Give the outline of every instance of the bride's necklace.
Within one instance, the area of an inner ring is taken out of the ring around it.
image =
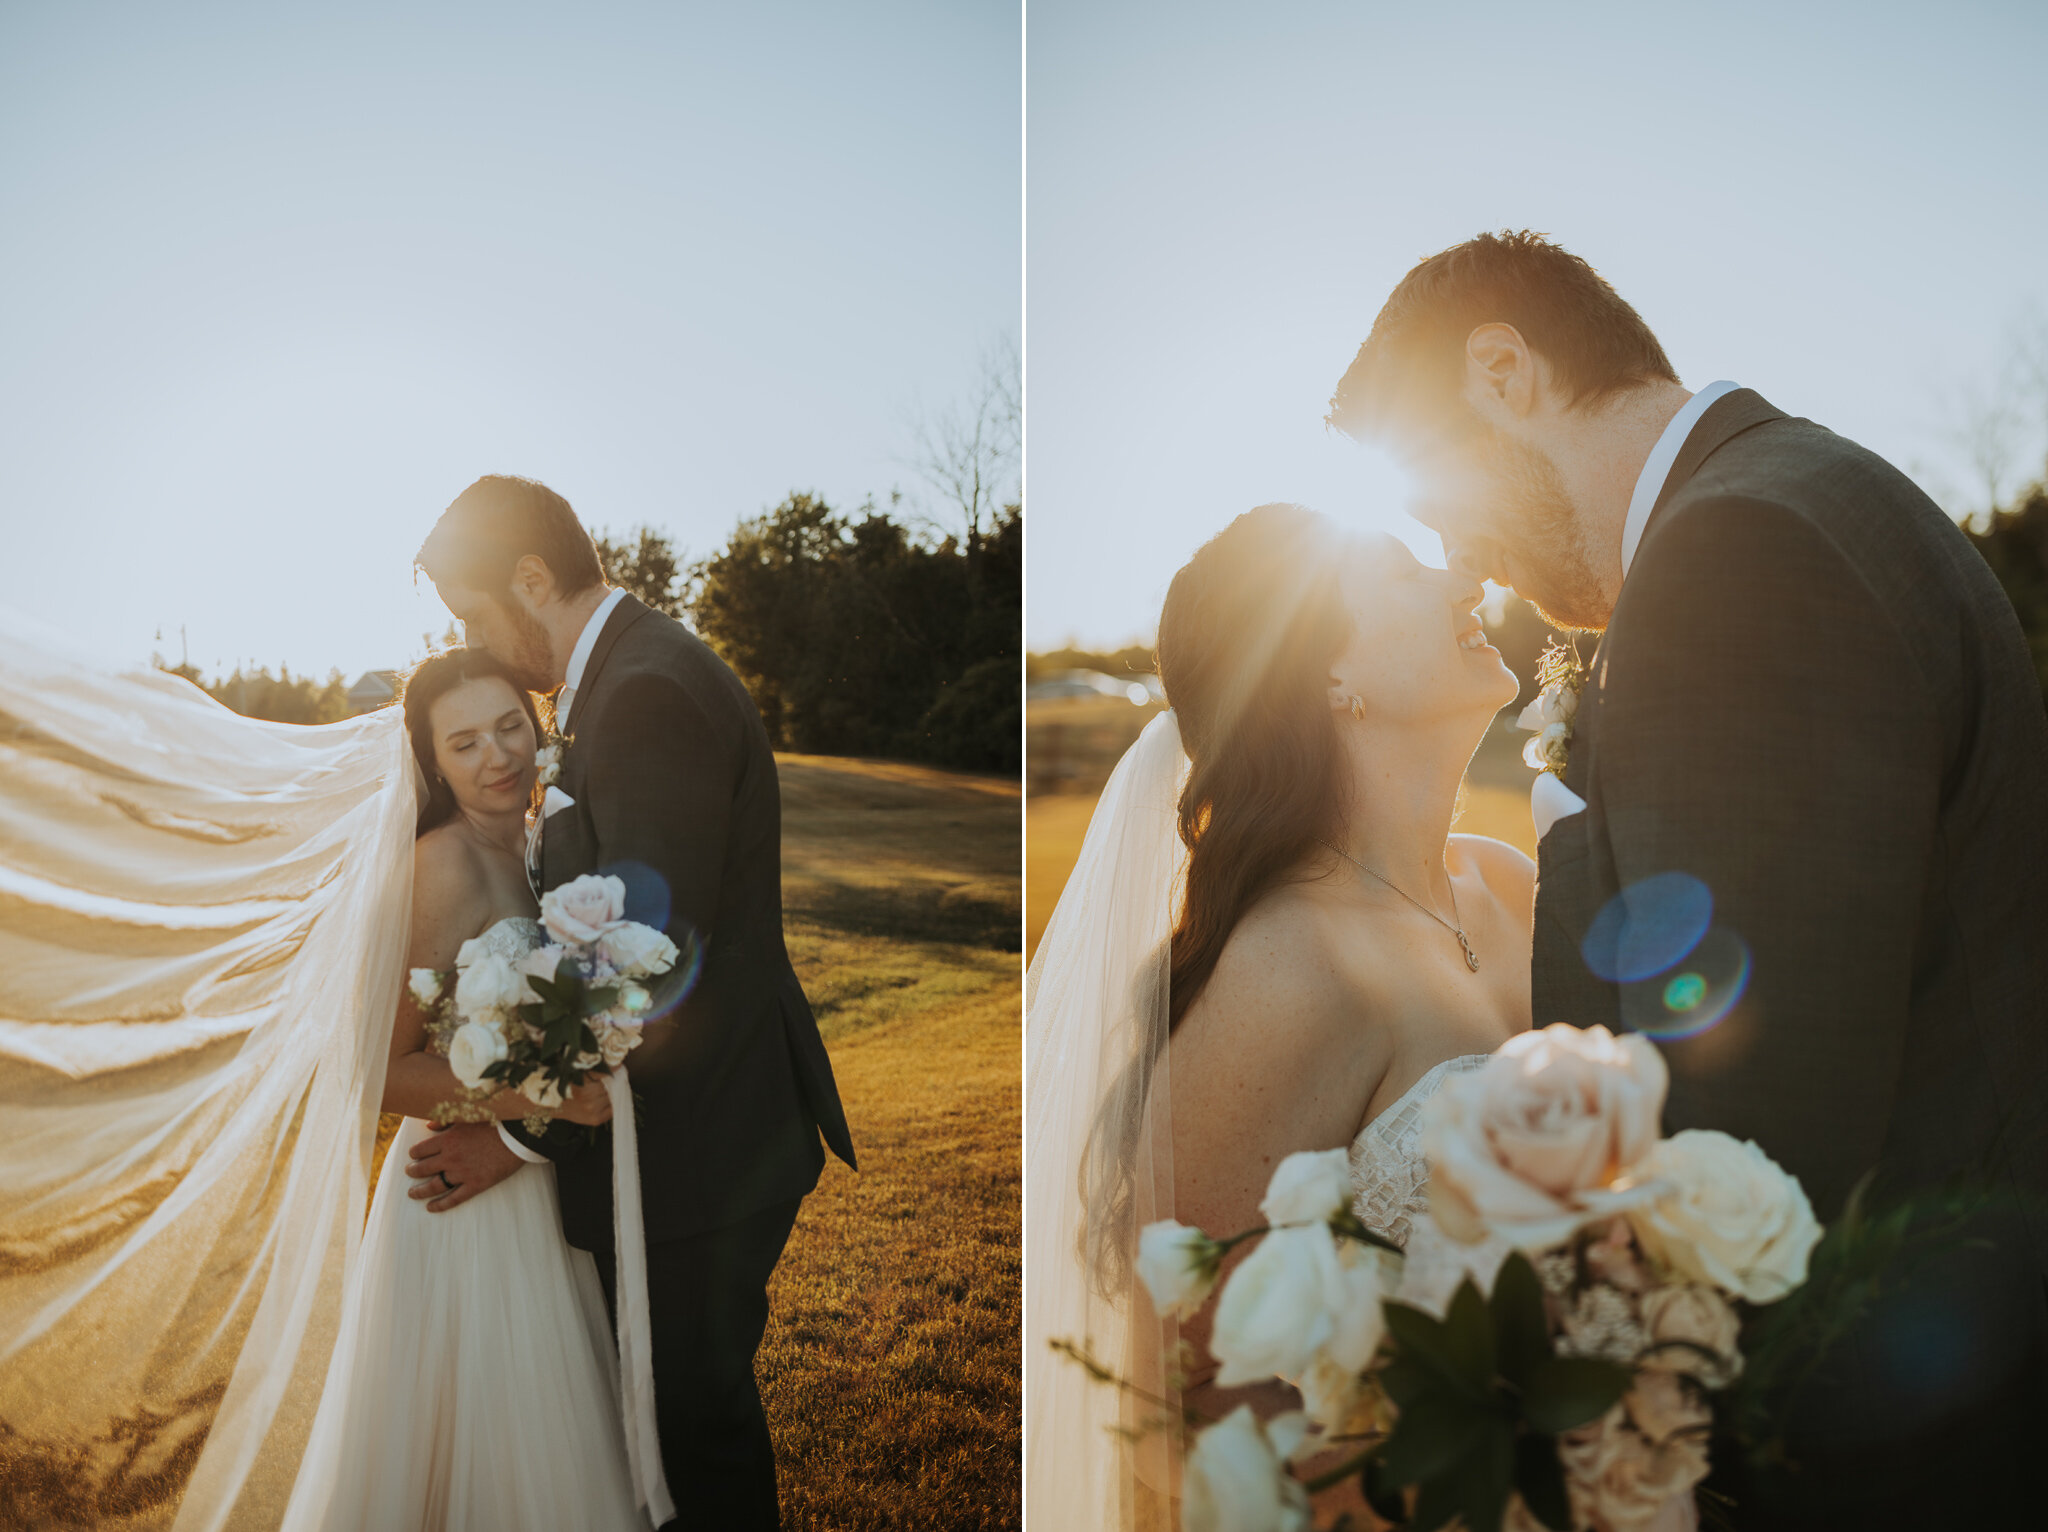
[[[1389,879],[1364,864],[1341,847],[1325,841],[1321,843],[1360,870],[1392,890],[1409,903],[1452,932],[1460,943],[1469,971],[1479,971],[1479,960],[1462,926],[1462,918],[1457,909],[1454,881],[1449,888],[1456,923],[1444,920],[1436,911],[1416,900]]]

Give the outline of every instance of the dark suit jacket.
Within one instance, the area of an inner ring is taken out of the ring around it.
[[[722,1227],[812,1190],[824,1163],[819,1134],[849,1166],[856,1159],[827,1054],[788,955],[782,933],[779,787],[770,745],[754,702],[728,667],[685,627],[626,595],[600,631],[573,703],[560,787],[575,802],[544,821],[541,860],[544,890],[591,872],[619,874],[628,884],[628,917],[665,929],[685,956],[656,996],[673,1007],[626,1065],[635,1094],[645,1228],[650,1243]],[[590,1145],[585,1130],[557,1122],[535,1145],[556,1163],[565,1235],[579,1248],[608,1251],[613,1240],[609,1127]]]
[[[2031,657],[2007,597],[1957,526],[1904,476],[1871,453],[1742,389],[1707,410],[1674,462],[1587,678],[1565,778],[1588,807],[1556,824],[1540,845],[1534,964],[1534,1021],[1682,1032],[1687,1018],[1664,1002],[1669,973],[1620,985],[1594,974],[1581,946],[1598,911],[1620,892],[1657,873],[1687,872],[1711,890],[1716,935],[1693,962],[1711,983],[1748,976],[1734,1011],[1696,1036],[1662,1043],[1672,1077],[1665,1128],[1712,1127],[1755,1141],[1804,1183],[1822,1220],[1833,1219],[1857,1178],[1882,1164],[1885,1185],[1910,1189],[1988,1164],[2027,1205],[2001,1232],[1997,1272],[1970,1275],[1983,1324],[2004,1331],[2007,1354],[1968,1365],[1994,1374],[2028,1349],[2042,1322],[2048,1234],[2039,1195],[2048,1188],[2048,723]],[[1942,1383],[1885,1383],[1886,1361],[1866,1359],[1869,1440],[1936,1429]],[[1982,1375],[1956,1383],[1964,1394],[1995,1386]],[[1858,1408],[1837,1398],[1828,1430]]]

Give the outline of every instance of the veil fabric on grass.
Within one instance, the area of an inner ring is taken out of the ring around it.
[[[1158,1317],[1133,1270],[1139,1229],[1173,1215],[1170,1097],[1167,1051],[1169,938],[1186,856],[1177,833],[1177,802],[1189,767],[1171,712],[1156,717],[1121,760],[1096,806],[1078,860],[1028,969],[1026,988],[1025,1506],[1034,1526],[1168,1528],[1179,1475],[1177,1434],[1155,1426],[1180,1410],[1174,1374],[1177,1326]],[[1128,1383],[1119,1390],[1053,1346],[1071,1343]]]
[[[397,709],[317,728],[243,719],[175,675],[89,663],[21,618],[0,619],[0,1035],[0,1524],[200,1528],[276,1528],[285,1510],[334,1342],[347,1268],[360,1241],[390,1029],[400,989],[409,915],[416,774]]]

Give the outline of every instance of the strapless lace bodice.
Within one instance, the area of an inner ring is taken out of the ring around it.
[[[1491,1055],[1475,1054],[1449,1059],[1431,1068],[1390,1107],[1372,1119],[1361,1131],[1349,1149],[1354,1211],[1365,1225],[1406,1248],[1413,1219],[1426,1208],[1427,1165],[1422,1150],[1422,1118],[1425,1106],[1449,1077],[1481,1068]]]
[[[508,917],[498,921],[463,946],[463,955],[468,957],[493,955],[515,960],[545,944],[548,940],[546,929],[538,919],[527,917]]]

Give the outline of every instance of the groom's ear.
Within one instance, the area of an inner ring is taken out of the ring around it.
[[[1466,394],[1483,416],[1491,418],[1502,413],[1517,418],[1528,415],[1536,406],[1540,383],[1539,360],[1515,326],[1500,322],[1491,322],[1472,329],[1465,342]]]
[[[537,611],[553,600],[558,593],[558,587],[551,569],[538,555],[526,554],[514,564],[509,590],[511,597],[530,611]]]

